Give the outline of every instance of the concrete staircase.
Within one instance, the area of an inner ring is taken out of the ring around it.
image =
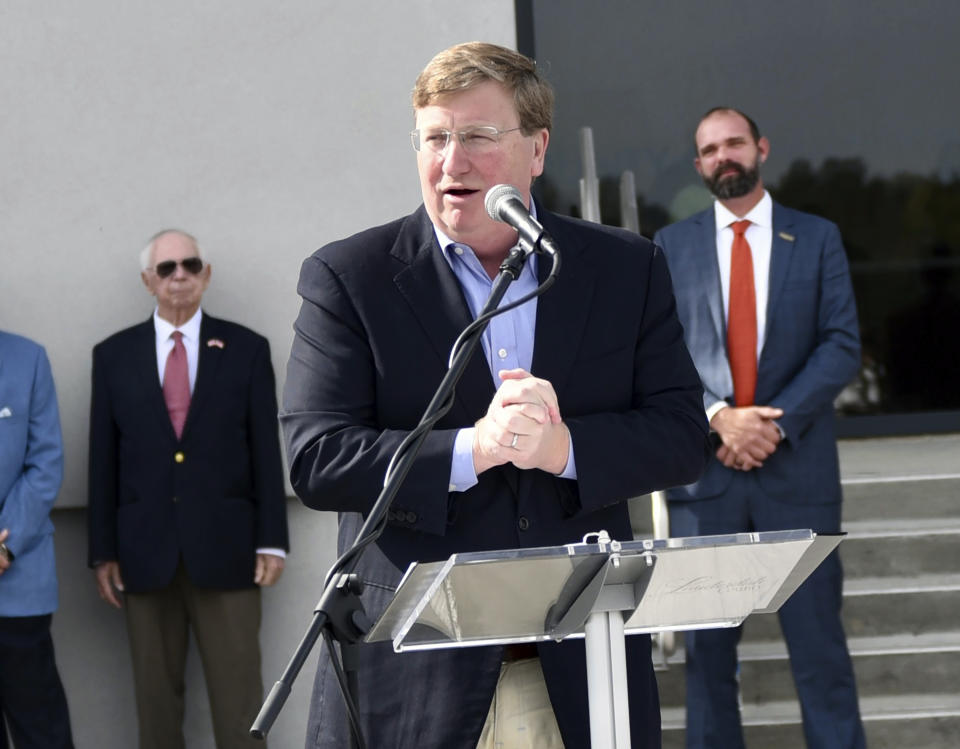
[[[849,534],[839,548],[845,571],[844,620],[857,678],[862,713],[870,749],[944,749],[960,747],[960,434],[948,436],[845,441],[840,446],[844,493],[844,529]],[[743,725],[750,749],[804,747],[799,708],[791,678],[786,651],[776,615],[756,615],[746,620],[740,651]],[[664,749],[680,749],[684,744],[684,693],[682,635],[677,635],[678,646],[658,674],[661,693]],[[642,517],[634,506],[634,518]],[[641,523],[637,534],[645,534]]]

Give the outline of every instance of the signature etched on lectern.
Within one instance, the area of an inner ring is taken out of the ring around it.
[[[738,580],[729,580],[721,579],[710,576],[698,576],[666,590],[666,594],[695,593],[693,592],[713,591],[719,593],[748,592],[762,589],[766,584],[767,580],[766,576],[742,578]]]

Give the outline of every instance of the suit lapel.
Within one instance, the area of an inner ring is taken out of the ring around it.
[[[220,321],[203,313],[198,344],[198,356],[197,373],[187,418],[183,433],[184,439],[189,432],[193,423],[195,423],[202,408],[211,393],[215,388],[220,364],[224,355],[221,347],[206,345],[211,340],[222,340],[224,347],[230,343],[222,339],[223,333]]]
[[[726,350],[726,327],[719,267],[717,256],[716,221],[714,210],[711,208],[701,213],[696,221],[697,233],[692,249],[695,254],[690,260],[691,271],[697,276],[694,288],[704,289],[707,304],[715,332],[723,350]]]
[[[766,340],[770,337],[772,331],[770,325],[774,317],[773,311],[775,305],[782,295],[782,291],[789,269],[793,255],[795,240],[794,222],[788,211],[774,201],[772,220],[772,236],[768,299],[766,313]]]
[[[441,252],[434,232],[422,205],[401,230],[391,254],[407,266],[393,277],[396,286],[446,369],[452,344],[463,330],[472,322],[472,316],[457,279]],[[456,390],[456,401],[464,410],[460,417],[472,421],[477,415],[485,412],[494,392],[493,381],[482,348],[478,345],[470,359]]]
[[[563,265],[554,285],[538,298],[532,369],[534,375],[550,381],[558,395],[563,389],[572,368],[576,352],[584,335],[596,284],[595,268],[582,260],[590,248],[583,245],[577,236],[566,231],[562,224],[554,221],[551,215],[541,210],[542,223],[561,249]],[[550,256],[543,255],[538,258],[538,279],[541,284],[547,277],[551,268]]]

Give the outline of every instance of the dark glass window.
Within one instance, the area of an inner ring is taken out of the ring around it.
[[[641,231],[645,236],[710,204],[711,199],[693,168],[693,132],[702,113],[716,105],[733,106],[751,114],[773,146],[761,174],[775,201],[836,221],[843,235],[857,298],[863,346],[862,372],[836,402],[847,434],[960,430],[960,95],[959,3],[931,0],[908,4],[887,0],[869,4],[826,0],[775,3],[747,0],[597,4],[566,0],[530,0],[521,4],[532,18],[532,38],[520,39],[520,48],[534,55],[557,91],[556,119],[539,195],[551,210],[577,215],[582,164],[578,132],[586,125],[593,131],[603,222],[620,224],[618,185],[622,171],[631,170],[635,177]]]

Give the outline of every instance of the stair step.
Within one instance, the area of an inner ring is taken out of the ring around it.
[[[879,480],[900,477],[910,477],[938,475],[952,475],[960,473],[960,433],[947,435],[847,440],[841,440],[838,444],[842,477],[844,481],[863,479]]]
[[[852,659],[859,693],[862,697],[895,697],[901,694],[946,693],[957,688],[957,674],[960,670],[960,647],[938,646],[928,650],[914,651],[899,649],[856,653]],[[769,657],[741,657],[740,668],[741,697],[745,705],[794,700],[796,695],[789,663],[785,653],[777,653],[777,649],[771,646],[768,652],[752,654]],[[685,697],[684,669],[678,665],[666,671],[658,671],[661,705],[668,706],[683,704]]]
[[[860,478],[843,481],[843,528],[849,531],[855,527],[867,529],[873,524],[887,530],[893,530],[898,522],[919,528],[926,522],[926,528],[935,529],[939,521],[950,527],[956,527],[960,521],[960,473],[941,473],[927,476],[901,476],[882,478]],[[629,507],[635,534],[638,538],[652,536],[652,513],[649,495],[630,499]]]
[[[881,518],[845,521],[842,528],[847,534],[845,541],[859,539],[885,539],[934,535],[960,535],[960,498],[958,498],[957,517]],[[960,549],[957,550],[957,560],[960,565]]]
[[[912,518],[923,517],[956,518],[960,512],[960,474],[943,474],[929,476],[907,477],[892,477],[888,480],[861,479],[843,482],[843,516],[845,521],[881,518]]]
[[[926,749],[955,749],[960,735],[960,697],[949,695],[903,695],[894,702],[879,698],[862,698],[860,702],[867,742],[870,749],[902,749],[906,747],[922,747]],[[743,711],[745,741],[749,749],[764,747],[805,747],[798,706],[790,703],[767,703],[761,708],[745,705]],[[683,708],[663,710],[662,749],[684,749]]]
[[[937,653],[960,652],[960,631],[946,631],[917,634],[896,634],[883,636],[855,637],[847,638],[848,649],[853,657],[918,653]],[[739,660],[743,662],[752,662],[778,660],[786,660],[788,655],[785,643],[782,639],[763,641],[742,641],[738,649]],[[669,668],[681,667],[685,661],[685,652],[682,648],[682,634],[678,639],[678,645],[667,661]]]
[[[855,526],[858,533],[852,533],[840,544],[839,551],[846,577],[852,579],[863,577],[904,576],[926,574],[943,574],[956,573],[960,578],[960,525],[955,522],[945,523],[935,531],[922,528],[922,523],[903,524],[903,534],[877,527],[869,532]]]
[[[865,724],[899,720],[917,720],[935,718],[960,718],[960,694],[899,694],[895,700],[885,697],[864,697],[859,700],[862,718]],[[743,726],[748,726],[800,724],[800,709],[796,701],[775,701],[762,704],[743,704],[741,711]],[[685,725],[685,709],[681,707],[666,707],[661,710],[663,732],[682,730]]]
[[[887,636],[900,633],[914,635],[951,630],[957,626],[957,613],[960,609],[960,574],[952,573],[907,576],[892,576],[884,578],[845,579],[842,615],[847,638]],[[749,616],[744,623],[744,641],[778,640],[781,636],[778,618],[774,613]]]
[[[880,518],[955,517],[960,515],[960,435],[941,435],[934,437],[890,438],[863,440],[843,440],[839,444],[844,503],[844,521]]]
[[[884,720],[865,723],[866,745],[871,749],[904,749],[904,747],[928,749],[956,749],[960,732],[960,717],[948,717]],[[747,749],[764,749],[769,747],[800,748],[806,746],[801,725],[797,724],[747,726],[744,730]],[[685,733],[682,729],[663,733],[661,749],[684,749]]]
[[[863,596],[908,594],[913,593],[939,593],[960,591],[960,572],[947,572],[942,574],[912,575],[907,576],[895,575],[880,577],[871,577],[847,578],[844,582],[844,598]]]

